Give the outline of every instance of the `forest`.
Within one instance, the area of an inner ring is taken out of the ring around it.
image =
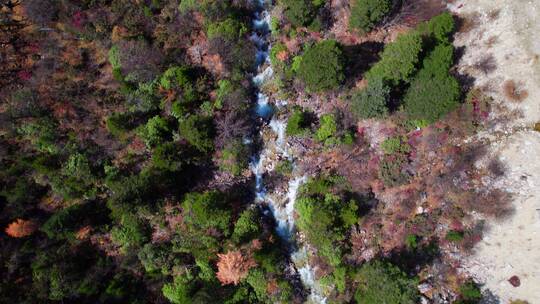
[[[473,166],[487,147],[467,139],[485,128],[491,100],[454,69],[460,55],[451,42],[464,22],[441,7],[410,9],[410,1],[384,0],[331,1],[327,0],[7,0],[0,3],[0,262],[0,303],[356,303],[360,304],[479,303],[482,298],[479,284],[458,269],[460,255],[470,251],[482,238],[483,224],[474,214],[498,219],[511,213],[508,193],[482,188],[482,179],[502,174],[496,161],[484,171]],[[268,111],[262,116],[257,109],[268,98]],[[303,247],[305,255],[302,266],[294,258]],[[336,18],[338,9],[345,12],[346,18]],[[285,211],[286,221],[275,215]],[[309,269],[310,280],[301,269]],[[282,223],[291,225],[286,233]]]

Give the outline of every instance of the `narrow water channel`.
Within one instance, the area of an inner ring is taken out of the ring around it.
[[[304,287],[309,293],[307,303],[327,303],[322,290],[315,278],[315,271],[309,262],[309,251],[306,246],[297,242],[295,227],[294,207],[299,187],[307,181],[307,177],[294,170],[291,178],[288,182],[288,188],[286,194],[267,193],[264,178],[265,174],[273,170],[279,159],[290,161],[295,168],[295,159],[287,144],[286,135],[286,120],[274,117],[275,107],[282,107],[288,103],[282,100],[278,105],[273,105],[269,97],[262,92],[262,88],[265,82],[273,76],[273,71],[269,60],[270,44],[270,16],[269,11],[271,4],[271,0],[253,0],[256,7],[253,20],[254,31],[250,38],[257,48],[256,57],[257,73],[252,80],[256,90],[257,102],[255,107],[256,115],[265,122],[261,130],[262,146],[251,159],[250,166],[255,178],[256,204],[263,204],[267,206],[276,222],[276,232],[286,246],[290,255],[291,264],[289,268],[299,276]],[[264,136],[268,132],[272,132],[275,136]]]

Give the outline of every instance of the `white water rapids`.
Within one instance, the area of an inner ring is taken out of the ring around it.
[[[288,181],[288,189],[285,196],[274,193],[267,193],[264,183],[263,176],[273,170],[276,164],[276,160],[274,156],[291,161],[294,168],[294,159],[288,146],[285,133],[287,121],[273,117],[274,106],[270,104],[269,97],[260,91],[265,82],[273,76],[273,71],[269,60],[270,16],[268,12],[267,0],[254,0],[257,9],[254,15],[253,26],[255,30],[250,38],[257,48],[256,59],[258,74],[252,80],[254,85],[257,89],[257,99],[256,112],[258,116],[264,120],[271,120],[261,131],[261,136],[263,140],[263,145],[258,154],[253,156],[250,163],[251,169],[255,177],[256,187],[256,203],[267,204],[277,224],[276,231],[288,247],[293,268],[299,276],[305,288],[309,290],[308,303],[326,303],[326,299],[322,293],[321,288],[315,278],[315,271],[309,263],[308,249],[304,246],[299,247],[296,241],[294,208],[299,187],[306,182],[307,177],[298,173]],[[274,139],[264,136],[264,132],[269,127],[275,135]],[[275,106],[280,107],[287,105],[287,101],[278,101]]]

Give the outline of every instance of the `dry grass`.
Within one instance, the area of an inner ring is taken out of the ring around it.
[[[480,20],[480,14],[476,13],[473,13],[473,14],[463,17],[462,18],[458,24],[458,32],[463,33],[467,33],[469,32],[478,26],[478,20]]]
[[[536,122],[538,123],[535,123],[534,128],[535,131],[540,132],[540,122]]]
[[[511,101],[516,102],[520,102],[527,98],[528,96],[528,92],[524,89],[520,87],[519,86],[514,80],[507,80],[503,85],[503,92],[505,97]]]

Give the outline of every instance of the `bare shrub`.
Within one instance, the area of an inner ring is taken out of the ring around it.
[[[25,0],[23,4],[24,11],[28,19],[32,22],[40,25],[45,24],[54,20],[57,18],[58,10],[57,6],[56,1],[48,0]]]
[[[492,54],[488,54],[479,61],[478,62],[474,64],[474,68],[478,69],[486,75],[494,71],[497,67],[496,60]]]
[[[520,102],[527,98],[528,97],[528,93],[525,89],[520,87],[514,80],[507,80],[503,85],[503,92],[506,97],[507,98],[511,101],[516,102]]]
[[[458,20],[458,32],[464,33],[468,33],[469,32],[478,26],[480,17],[479,13],[475,13]]]

